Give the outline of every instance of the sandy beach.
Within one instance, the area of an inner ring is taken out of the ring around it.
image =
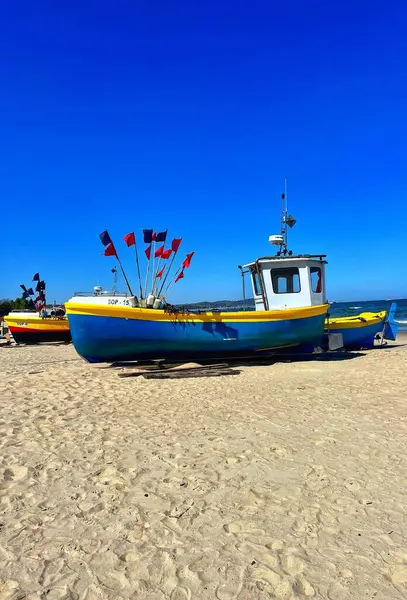
[[[350,355],[348,359],[284,362],[260,366],[244,366],[239,376],[199,379],[152,381],[141,378],[120,379],[116,370],[88,365],[77,356],[73,346],[1,347],[0,484],[0,600],[90,600],[128,598],[144,600],[234,599],[245,600],[273,598],[388,599],[407,598],[407,399],[407,346],[399,345]]]

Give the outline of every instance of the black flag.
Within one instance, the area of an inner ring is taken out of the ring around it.
[[[99,234],[99,235],[101,242],[104,246],[107,246],[112,243],[112,241],[109,235],[107,230],[106,230]]]
[[[40,277],[39,273],[35,273],[37,274],[34,274],[33,279],[33,281],[40,281]]]

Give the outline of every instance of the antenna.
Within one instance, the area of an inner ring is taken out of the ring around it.
[[[281,204],[280,223],[280,235],[269,236],[269,241],[274,245],[279,246],[279,250],[277,252],[277,256],[286,255],[292,256],[292,251],[288,251],[288,231],[287,227],[292,228],[296,223],[296,219],[288,214],[288,205],[287,201],[288,191],[288,182],[285,178],[284,193],[281,194],[282,206]]]
[[[112,291],[115,293],[117,293],[117,268],[115,265],[111,270],[114,276],[113,289]]]
[[[287,246],[287,233],[286,220],[288,212],[287,211],[287,188],[288,186],[287,179],[285,179],[284,191],[281,195],[282,203],[280,218],[280,232],[283,237],[284,242],[283,244],[285,250]]]

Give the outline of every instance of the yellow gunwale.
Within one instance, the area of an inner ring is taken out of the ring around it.
[[[382,311],[378,313],[367,312],[358,314],[360,315],[351,316],[330,318],[326,319],[325,324],[326,328],[331,330],[336,329],[343,329],[362,328],[366,326],[373,325],[382,322],[386,316],[386,311]]]
[[[208,311],[200,313],[168,313],[163,310],[117,306],[110,306],[93,304],[81,302],[70,301],[64,305],[68,315],[99,316],[117,318],[144,320],[148,320],[158,322],[189,322],[193,321],[202,322],[211,322],[215,321],[232,322],[257,322],[278,321],[307,318],[322,315],[327,312],[329,305],[321,305],[309,307],[280,309],[281,310],[261,311],[213,312]]]

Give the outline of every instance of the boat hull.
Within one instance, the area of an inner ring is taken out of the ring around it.
[[[67,318],[42,318],[38,316],[29,317],[21,316],[16,317],[7,316],[4,319],[16,343],[33,344],[51,342],[67,342],[71,341],[71,335]]]
[[[362,313],[359,315],[350,317],[330,318],[326,321],[324,333],[324,339],[328,340],[326,336],[330,333],[342,334],[343,346],[350,349],[370,349],[374,347],[375,337],[383,331],[386,315],[386,310],[379,313]]]
[[[202,358],[230,356],[303,345],[320,344],[322,340],[324,321],[328,306],[323,306],[275,311],[224,313],[167,313],[161,310],[107,306],[100,307],[78,303],[71,301],[66,304],[66,308],[74,345],[78,353],[89,362],[107,362],[133,360]]]

